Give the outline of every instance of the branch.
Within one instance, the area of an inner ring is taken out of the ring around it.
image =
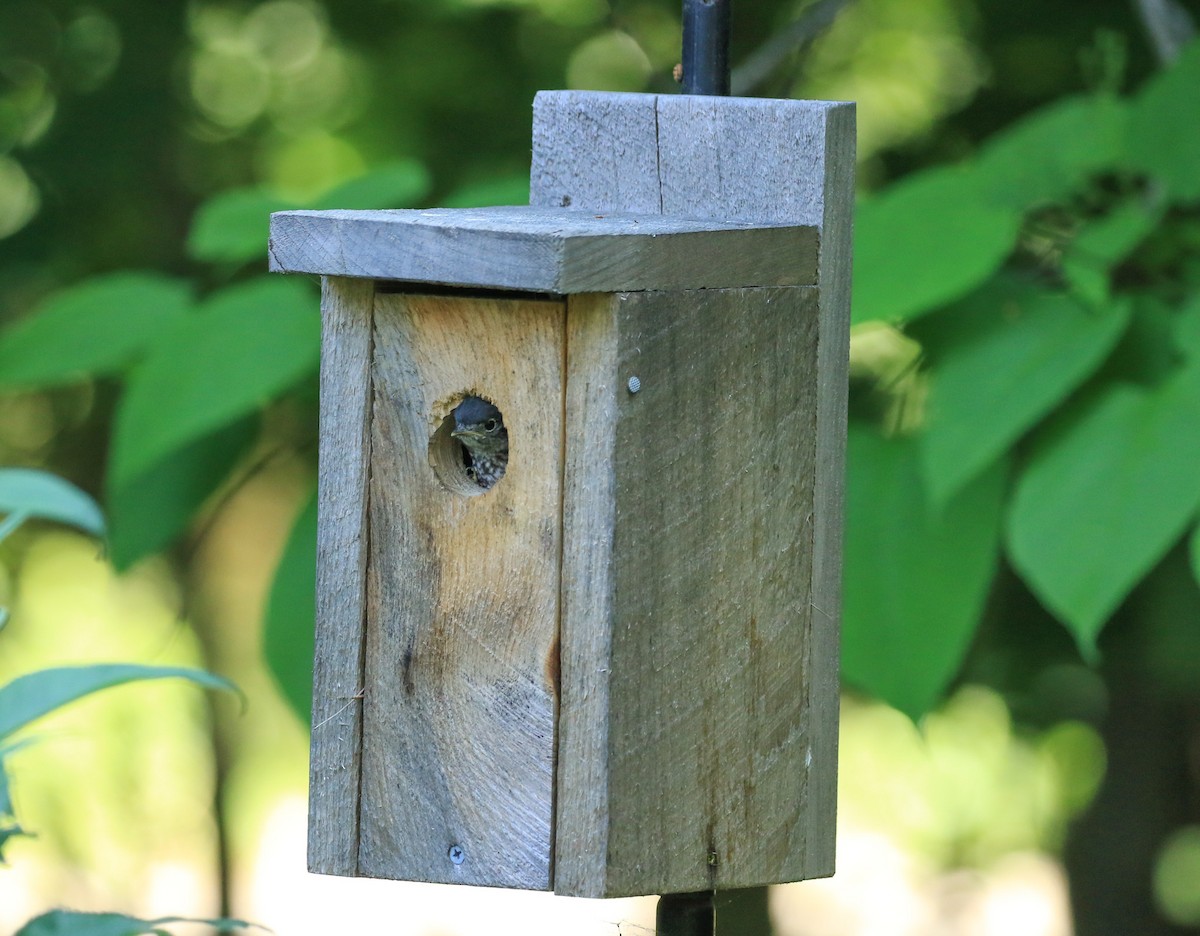
[[[746,58],[742,64],[733,70],[731,78],[731,93],[735,96],[744,96],[762,84],[792,52],[807,45],[832,24],[836,17],[852,0],[816,0],[799,17],[770,38]]]
[[[1195,35],[1195,26],[1189,13],[1174,0],[1133,0],[1134,7],[1140,18],[1161,65],[1166,66],[1175,61],[1181,50]]]

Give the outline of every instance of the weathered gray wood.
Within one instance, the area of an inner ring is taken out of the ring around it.
[[[815,735],[826,730],[838,698],[808,699],[807,686],[825,675],[813,672],[811,588],[813,484],[817,441],[817,290],[788,288],[632,294],[570,302],[567,426],[598,426],[596,433],[568,431],[564,517],[562,653],[563,678],[555,890],[593,897],[737,887],[813,877],[811,861],[832,851],[833,823],[809,821],[810,790],[826,786],[837,765],[811,756]],[[626,389],[629,376],[641,379],[637,395]]]
[[[818,369],[819,373],[816,484],[811,516],[814,556],[812,571],[813,627],[811,645],[807,647],[808,697],[819,712],[811,734],[811,756],[817,766],[837,763],[837,707],[821,700],[836,699],[841,598],[841,542],[844,511],[844,462],[849,330],[855,122],[854,104],[668,95],[601,95],[589,92],[541,92],[535,106],[531,204],[570,204],[596,212],[645,211],[655,198],[614,178],[605,167],[618,158],[615,139],[623,151],[653,148],[657,154],[654,172],[662,212],[675,216],[779,224],[816,225],[820,228]],[[808,785],[802,811],[808,827],[805,876],[832,874],[837,774],[821,767]],[[583,134],[592,149],[587,158],[579,158],[577,141]],[[646,116],[653,109],[653,125]]]
[[[357,875],[359,782],[362,716],[365,579],[368,538],[366,519],[367,475],[370,448],[368,431],[373,283],[328,277],[322,283],[322,351],[321,355],[318,532],[314,693],[311,740],[308,869],[320,874]]]
[[[370,517],[373,543],[368,572],[368,625],[359,873],[378,877],[542,889],[549,888],[558,664],[564,309],[563,302],[381,294],[376,297]],[[431,469],[430,439],[458,401],[473,391],[499,406],[511,439],[507,474],[490,491],[447,487]],[[463,849],[461,864],[450,860],[452,846]]]
[[[612,648],[613,578],[612,574],[615,489],[614,457],[621,375],[616,367],[618,342],[615,296],[608,294],[571,296],[568,301],[567,342],[566,422],[570,428],[565,448],[563,524],[562,605],[560,629],[562,677],[558,727],[557,791],[554,887],[557,893],[581,896],[605,895],[608,870],[609,713]]]
[[[656,95],[582,91],[540,92],[534,98],[531,205],[584,208],[596,203],[621,204],[623,212],[662,214],[658,175]]]
[[[660,96],[658,102],[661,193],[664,214],[691,217],[710,217],[767,224],[780,222],[819,225],[823,217],[826,165],[825,126],[831,112],[853,110],[853,105],[841,103],[680,95]]]
[[[813,633],[811,653],[813,681],[807,686],[811,705],[838,697],[842,592],[842,565],[845,506],[845,465],[849,367],[856,120],[854,107],[841,106],[827,111],[823,147],[824,189],[821,220],[822,244],[819,265],[820,297],[816,485],[813,519]],[[834,821],[837,799],[836,772],[820,772],[810,792],[807,820],[810,827],[808,863],[814,876],[834,874],[832,838],[827,843],[818,831]],[[828,721],[813,736],[812,755],[816,762],[836,764],[838,756],[837,705],[826,711]]]
[[[680,95],[619,94],[573,91],[542,91],[535,98],[531,182],[531,205],[552,206],[568,201],[573,208],[596,211],[661,213],[677,217],[747,221],[763,224],[820,225],[826,184],[827,125],[836,113],[853,115],[853,103]],[[652,153],[640,159],[638,185],[608,168],[630,151]]]
[[[814,284],[817,255],[815,225],[759,227],[716,220],[686,220],[654,214],[613,214],[523,206],[466,210],[326,211],[284,211],[272,215],[270,260],[273,272],[302,272],[562,294],[630,290]]]

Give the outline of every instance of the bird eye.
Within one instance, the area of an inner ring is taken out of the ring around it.
[[[496,431],[498,427],[497,419],[491,418],[484,423],[484,428],[486,432],[491,433]]]
[[[473,481],[477,481],[477,474],[476,469],[472,466],[468,466],[465,470],[466,476]]]

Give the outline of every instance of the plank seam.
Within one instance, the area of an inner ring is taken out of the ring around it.
[[[369,363],[366,391],[366,403],[369,416],[363,441],[366,468],[365,489],[363,500],[363,544],[364,556],[362,582],[362,615],[360,623],[362,637],[359,650],[359,670],[362,681],[357,704],[359,712],[358,762],[359,766],[357,782],[358,789],[355,808],[354,876],[361,876],[361,837],[365,738],[366,734],[365,703],[367,688],[370,684],[367,671],[367,654],[369,619],[369,569],[371,553],[371,510],[373,462],[374,389],[375,299],[376,290],[373,285],[367,319],[368,336],[367,351]]]

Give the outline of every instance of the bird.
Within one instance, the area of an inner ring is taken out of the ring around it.
[[[508,432],[504,425],[502,414],[495,405],[477,396],[467,396],[452,412],[455,424],[450,435],[462,445],[464,467],[467,475],[484,490],[489,489],[505,474],[509,451]]]

